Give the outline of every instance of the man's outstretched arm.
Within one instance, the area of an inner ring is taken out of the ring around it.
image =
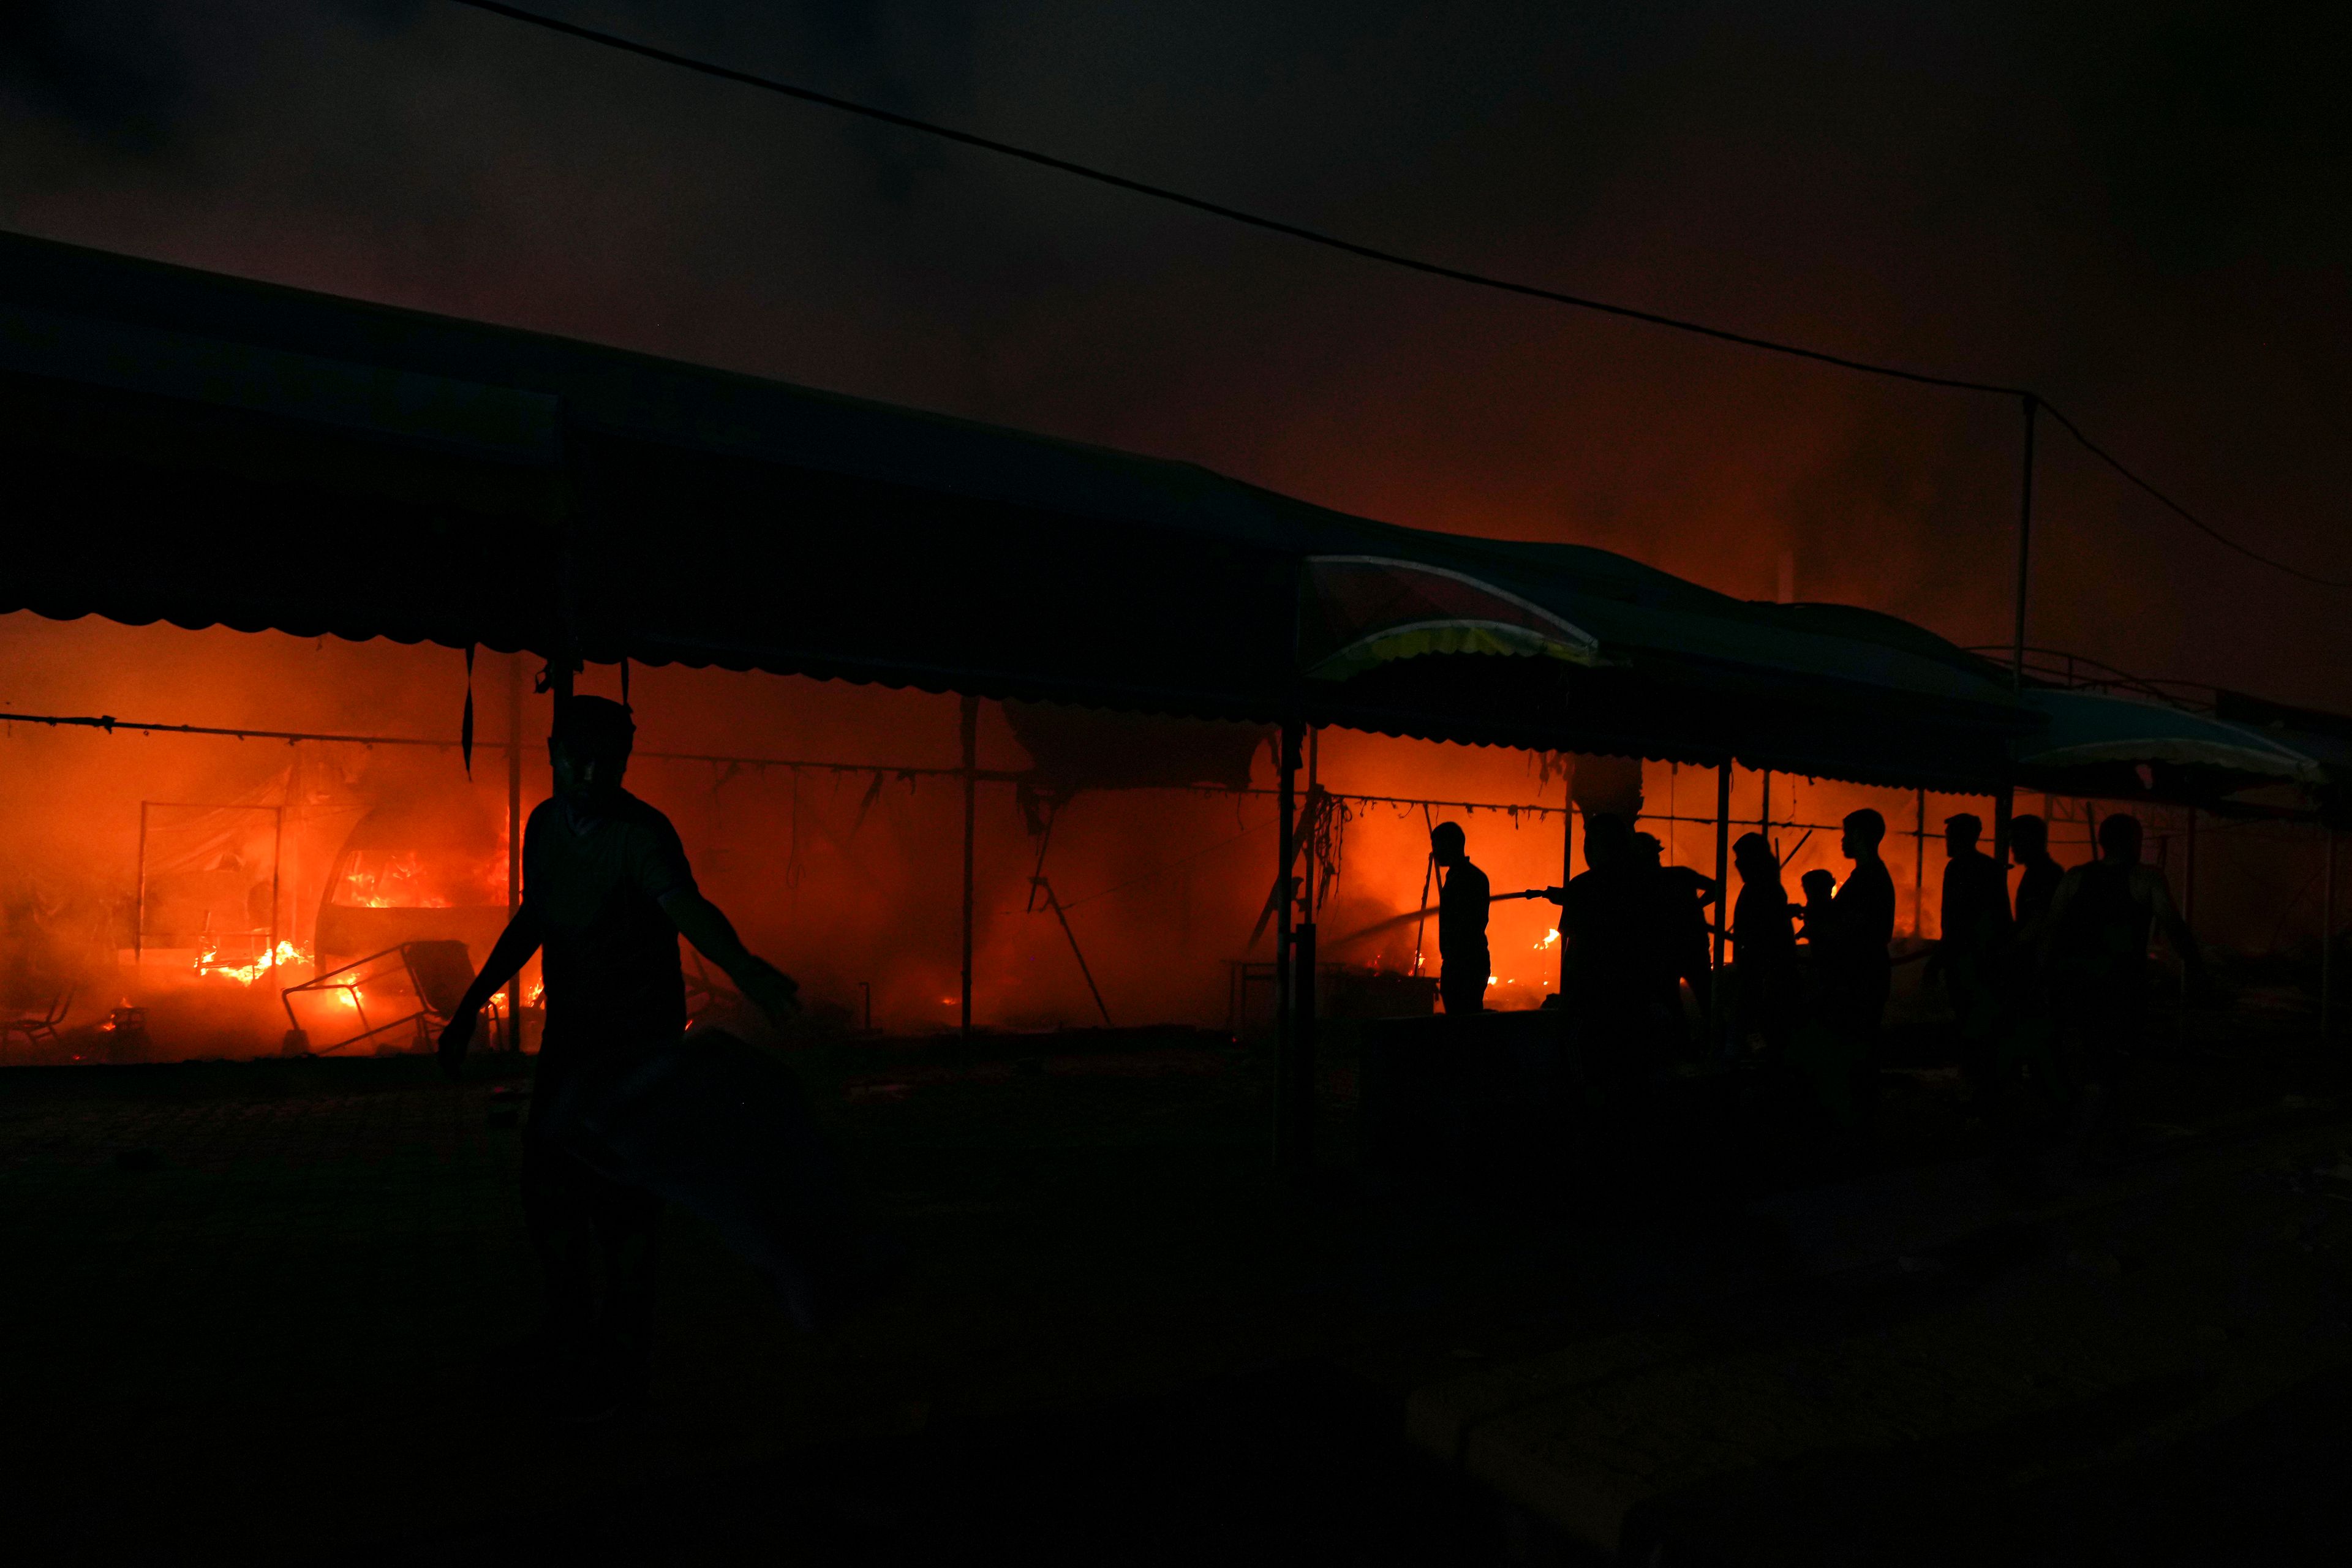
[[[724,913],[698,891],[682,889],[661,900],[661,909],[697,950],[724,971],[744,996],[759,1007],[771,1022],[780,1026],[799,1010],[796,983],[766,961],[750,952]]]
[[[440,1036],[437,1053],[444,1072],[456,1079],[474,1032],[478,1016],[494,993],[509,984],[542,943],[543,931],[534,908],[526,900],[512,917]]]

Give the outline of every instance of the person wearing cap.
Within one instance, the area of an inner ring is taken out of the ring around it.
[[[591,696],[559,700],[549,745],[555,793],[530,814],[524,832],[522,901],[439,1037],[442,1068],[457,1079],[481,1010],[536,952],[542,954],[545,1020],[525,1137],[522,1175],[526,1221],[545,1283],[547,1321],[538,1347],[550,1398],[583,1419],[642,1402],[646,1392],[657,1196],[596,1169],[557,1131],[598,1073],[632,1054],[678,1038],[688,1023],[677,938],[682,934],[731,978],[745,998],[779,1024],[797,1010],[795,982],[747,950],[725,915],[699,893],[677,834],[663,814],[621,787],[635,740],[632,716],[621,704]]]
[[[1431,832],[1432,852],[1443,877],[1439,896],[1440,991],[1446,1015],[1458,1016],[1482,1012],[1492,969],[1487,933],[1491,881],[1466,856],[1466,835],[1458,823],[1438,823]]]

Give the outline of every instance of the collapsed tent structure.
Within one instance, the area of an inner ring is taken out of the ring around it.
[[[2318,790],[2339,773],[2284,737],[2094,693],[2021,690],[2011,671],[1900,620],[1850,607],[1743,603],[1597,549],[1437,534],[1347,516],[1199,469],[611,349],[0,235],[0,421],[15,503],[0,610],[485,647],[544,658],[560,689],[582,661],[713,666],[1279,728],[1284,802],[1277,887],[1297,859],[1292,788],[1305,732],[1328,725],[1423,739],[1675,761],[1883,784],[2001,795],[2020,782],[2116,783],[2191,801],[2275,781]],[[258,557],[220,552],[222,536],[301,541]]]

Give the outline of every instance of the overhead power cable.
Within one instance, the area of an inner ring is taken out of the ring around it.
[[[2061,425],[2084,450],[2101,460],[2126,480],[2208,538],[2240,555],[2304,582],[2333,589],[2352,589],[2352,581],[2313,574],[2257,551],[2214,528],[2091,439],[2074,421],[2053,405],[2042,402],[2040,408]]]
[[[965,145],[1375,262],[1467,285],[1657,326],[1731,344],[1911,384],[2032,400],[2047,412],[2088,452],[2207,537],[2248,559],[2315,585],[2352,590],[2352,579],[2333,578],[2304,571],[2244,545],[2200,519],[2086,436],[2074,422],[2028,387],[1941,374],[1842,354],[1634,307],[1469,270],[1366,244],[986,136],[672,50],[496,0],[451,0],[454,4],[713,78]]]

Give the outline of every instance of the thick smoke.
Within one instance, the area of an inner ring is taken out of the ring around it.
[[[1402,522],[1610,545],[1743,595],[1769,596],[1785,554],[1801,596],[1847,599],[1916,617],[1964,643],[2006,641],[2017,485],[2018,410],[1968,395],[1904,388],[1417,279],[437,4],[173,6],[16,6],[1,98],[0,223],[103,246],[562,331],[1176,457]],[[587,19],[1441,258],[1862,354],[2042,387],[2187,500],[2272,552],[2343,573],[2332,459],[2347,419],[2345,24],[2181,5],[2071,14],[1718,6],[1461,14],[1435,5],[1120,7],[1099,13],[926,4],[762,7],[705,3],[587,8]],[[2124,666],[2352,707],[2341,662],[2317,660],[2310,629],[2335,601],[2218,551],[2045,430],[2033,637]]]

